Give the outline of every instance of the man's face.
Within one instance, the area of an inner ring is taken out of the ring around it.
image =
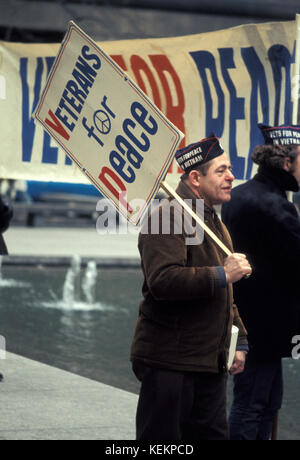
[[[200,175],[199,179],[200,185],[198,190],[201,196],[205,201],[210,206],[224,203],[230,200],[231,196],[232,184],[234,177],[232,173],[232,167],[230,162],[226,153],[225,153],[220,156],[216,157],[212,162],[207,172],[206,176]]]
[[[298,150],[298,155],[296,159],[291,166],[290,173],[294,176],[300,186],[300,145],[297,150]]]

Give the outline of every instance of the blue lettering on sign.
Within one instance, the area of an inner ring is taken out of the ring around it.
[[[155,119],[152,117],[144,106],[138,102],[133,102],[131,106],[131,113],[133,120],[130,118],[126,118],[123,122],[123,127],[124,135],[117,135],[115,141],[116,150],[112,150],[109,157],[110,163],[113,168],[124,181],[128,183],[134,183],[136,176],[135,169],[140,169],[144,158],[138,151],[136,147],[143,152],[147,152],[150,147],[150,143],[148,135],[152,136],[156,134],[158,130],[158,125]],[[142,144],[133,131],[138,127],[138,132],[143,142]],[[139,131],[141,127],[143,130],[140,135]],[[132,129],[128,129],[129,125]]]
[[[147,152],[150,147],[149,135],[152,136],[156,134],[158,130],[158,125],[155,119],[151,116],[146,108],[139,102],[132,102],[130,109],[132,118],[126,117],[122,123],[122,133],[118,133],[114,140],[115,148],[109,154],[109,160],[113,169],[118,175],[118,180],[122,180],[128,183],[134,183],[136,176],[135,170],[140,169],[144,158],[138,150],[142,152]],[[109,105],[107,96],[106,95],[101,103],[102,109],[97,109],[93,116],[93,125],[85,116],[82,120],[82,125],[86,130],[88,138],[93,138],[101,147],[105,147],[104,137],[111,131],[112,120],[116,118],[116,114],[111,106]],[[101,135],[101,139],[96,131],[97,130]]]
[[[53,112],[50,108],[48,111],[48,116],[45,120],[45,123],[65,140],[68,141],[70,138],[70,132],[73,132],[78,122],[78,116],[81,112],[86,99],[94,83],[98,73],[95,71],[101,69],[101,59],[95,54],[89,54],[90,48],[86,45],[81,48],[81,52],[77,59],[72,72],[72,77],[66,84],[56,110]],[[84,118],[84,126],[87,127],[86,122],[86,118]],[[87,61],[91,60],[96,61],[91,64]]]
[[[95,139],[101,147],[104,146],[104,141],[100,139],[100,138],[96,132],[95,128],[103,135],[105,136],[110,133],[112,124],[112,119],[116,119],[116,115],[108,105],[107,102],[107,96],[104,97],[101,103],[102,108],[95,111],[93,117],[93,121],[94,125],[88,125],[87,122],[88,121],[86,117],[83,117],[82,121],[82,125],[86,130],[88,134],[89,139],[91,137]]]

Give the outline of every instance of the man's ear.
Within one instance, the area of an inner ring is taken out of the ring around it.
[[[189,179],[192,185],[196,187],[198,187],[200,185],[199,176],[200,173],[198,171],[194,170],[191,170],[189,174]]]
[[[285,157],[284,160],[283,165],[283,169],[288,172],[290,172],[291,168],[291,161],[290,157]]]

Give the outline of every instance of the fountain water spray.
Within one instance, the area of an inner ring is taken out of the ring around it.
[[[95,305],[96,288],[97,278],[97,266],[96,262],[92,260],[88,262],[86,270],[82,280],[81,269],[81,257],[75,254],[72,258],[70,267],[67,272],[63,288],[63,298],[62,300],[63,308],[72,310],[73,309],[78,309],[78,307],[90,306]],[[82,301],[82,291],[83,291],[85,302]]]
[[[82,287],[86,300],[88,304],[93,304],[95,301],[96,284],[97,280],[97,266],[95,261],[89,261],[87,265],[87,270],[86,268],[85,276],[82,283]]]
[[[71,265],[67,272],[63,288],[63,302],[66,308],[72,308],[75,301],[80,301],[80,281],[81,261],[81,257],[78,255],[74,255],[72,258]]]

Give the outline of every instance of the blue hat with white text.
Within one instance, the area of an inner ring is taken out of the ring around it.
[[[257,125],[261,131],[265,141],[265,145],[293,145],[300,144],[300,125],[290,125],[286,124],[278,126],[272,127],[267,125],[259,124]]]
[[[195,143],[190,144],[182,149],[178,150],[175,156],[176,160],[179,165],[185,172],[189,172],[199,166],[223,154],[224,150],[220,144],[219,139],[212,132],[209,137],[201,140]]]

